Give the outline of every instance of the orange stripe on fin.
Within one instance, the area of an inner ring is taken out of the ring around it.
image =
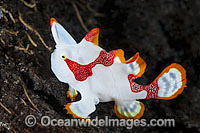
[[[95,28],[93,29],[88,33],[87,34],[84,38],[86,39],[84,40],[91,42],[97,46],[98,46],[98,40],[99,32],[99,28]]]
[[[81,119],[85,119],[77,115],[70,109],[70,105],[74,103],[72,102],[73,103],[68,103],[65,107],[65,108],[68,112],[68,114],[70,114],[77,118]]]
[[[169,97],[158,97],[155,99],[160,99],[169,100],[175,98],[180,94],[181,94],[186,86],[186,81],[187,83],[186,76],[186,71],[181,65],[174,63],[164,69],[161,73],[155,80],[158,80],[164,73],[168,73],[171,68],[175,68],[179,70],[181,74],[182,85],[176,93]]]
[[[50,20],[50,24],[51,28],[54,22],[58,23],[56,19],[55,18],[51,18]]]
[[[127,59],[126,64],[132,63],[133,62],[137,59],[139,58],[139,52],[138,52],[128,60]]]
[[[117,106],[115,103],[114,107],[114,110],[117,116],[118,117],[124,119],[139,119],[143,116],[145,107],[144,108],[144,104],[141,102],[140,101],[141,110],[140,111],[136,116],[132,117],[127,117],[120,114],[117,110]]]
[[[146,67],[146,62],[139,56],[139,52],[138,55],[138,56],[136,60],[137,64],[139,64],[140,70],[140,72],[135,76],[140,77],[141,77],[145,71]]]
[[[68,114],[70,114],[74,116],[76,118],[82,119],[82,122],[87,122],[91,124],[91,120],[87,118],[83,118],[75,114],[69,107],[69,106],[74,103],[68,103],[65,107],[65,108],[68,112]]]
[[[122,49],[118,49],[117,51],[116,49],[116,56],[118,56],[121,62],[125,64],[129,64],[135,61],[139,64],[140,70],[140,72],[136,75],[134,76],[138,77],[141,77],[145,71],[146,67],[146,64],[144,60],[139,56],[139,52],[138,52],[128,60],[126,61],[124,57],[124,51]]]
[[[114,56],[118,56],[121,62],[125,64],[126,64],[126,61],[124,57],[124,51],[122,49],[118,49],[117,51],[116,49],[116,55]]]
[[[124,57],[124,51],[122,49],[118,49],[117,51],[116,49],[116,56],[118,56],[121,62],[125,64],[128,64],[134,62],[139,56],[139,52],[138,52],[128,60],[126,61]]]

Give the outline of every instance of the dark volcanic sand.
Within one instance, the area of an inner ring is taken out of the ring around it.
[[[176,123],[175,127],[133,127],[130,131],[125,127],[44,127],[39,124],[31,128],[25,125],[24,120],[27,115],[32,114],[39,120],[45,115],[55,119],[67,119],[74,118],[65,111],[63,106],[71,100],[65,96],[69,85],[59,82],[52,72],[50,66],[50,54],[49,50],[43,46],[37,35],[22,24],[19,19],[19,11],[24,21],[38,31],[48,46],[54,48],[55,44],[51,34],[49,22],[51,17],[55,17],[71,34],[78,43],[86,33],[79,23],[74,9],[69,0],[41,0],[43,1],[36,0],[36,8],[28,8],[21,0],[1,0],[0,5],[12,14],[15,24],[12,20],[8,12],[0,11],[0,102],[8,108],[12,114],[10,114],[0,105],[0,122],[7,123],[11,129],[9,131],[4,127],[0,127],[0,131],[6,132],[14,131],[19,132],[102,132],[193,132],[200,132],[200,79],[200,62],[199,58],[200,54],[200,1],[196,0],[154,0],[150,1],[146,0],[101,0],[95,1],[89,0],[87,1],[96,12],[104,13],[104,16],[97,16],[86,8],[86,5],[79,0],[75,1],[85,24],[88,29],[96,27],[100,27],[100,46],[108,51],[121,48],[125,51],[126,57],[128,59],[137,52],[140,52],[140,56],[147,62],[147,68],[145,74],[137,82],[143,84],[150,84],[165,67],[174,62],[181,64],[187,70],[187,86],[181,95],[174,99],[169,101],[161,100],[141,100],[145,105],[145,112],[143,118],[149,120],[163,118],[175,119]],[[113,110],[114,102],[108,103],[101,103],[97,106],[97,110],[91,115],[92,118],[109,116],[109,118],[117,118]],[[24,92],[23,86],[25,87],[30,98],[41,112],[37,112],[28,100]],[[33,51],[33,56],[16,47],[25,47],[30,44],[29,51]],[[34,47],[30,42],[26,34],[26,31],[39,46]],[[19,31],[16,35],[8,31]],[[30,0],[27,0],[26,3],[34,3]],[[24,100],[27,105],[22,102]]]

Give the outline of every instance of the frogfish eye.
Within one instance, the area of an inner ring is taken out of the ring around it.
[[[65,55],[61,55],[61,56],[64,60],[66,58]]]

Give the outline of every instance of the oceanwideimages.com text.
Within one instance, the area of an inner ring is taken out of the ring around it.
[[[175,120],[173,119],[152,119],[148,121],[145,119],[126,119],[128,120],[122,119],[112,119],[107,116],[105,116],[105,118],[101,119],[103,118],[99,119],[97,116],[95,119],[53,119],[48,116],[41,116],[43,117],[39,120],[36,120],[36,117],[32,115],[28,115],[25,120],[25,124],[30,127],[31,127],[35,126],[38,121],[42,126],[48,127],[49,126],[61,126],[59,127],[66,126],[81,126],[85,127],[87,126],[110,127],[126,127],[127,129],[131,129],[134,127],[140,127],[138,126],[145,127],[175,127]]]

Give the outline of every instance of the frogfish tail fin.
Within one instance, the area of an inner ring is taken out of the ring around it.
[[[147,95],[146,99],[154,98],[159,99],[163,99],[168,100],[172,99],[176,97],[180,94],[181,94],[183,90],[186,86],[186,71],[181,65],[174,63],[164,69],[158,77],[149,85],[145,87],[145,91],[146,90],[150,92],[155,92],[153,93],[147,93]]]
[[[146,86],[139,85],[133,82],[131,82],[134,77],[134,75],[129,75],[129,80],[131,84],[131,88],[134,93],[135,93],[146,90],[145,91],[147,92],[145,100],[146,99],[152,99],[154,98],[159,99],[163,99],[167,100],[172,99],[176,97],[180,94],[181,94],[183,90],[186,86],[186,72],[184,68],[181,65],[174,63],[164,69],[158,77],[150,84]]]

